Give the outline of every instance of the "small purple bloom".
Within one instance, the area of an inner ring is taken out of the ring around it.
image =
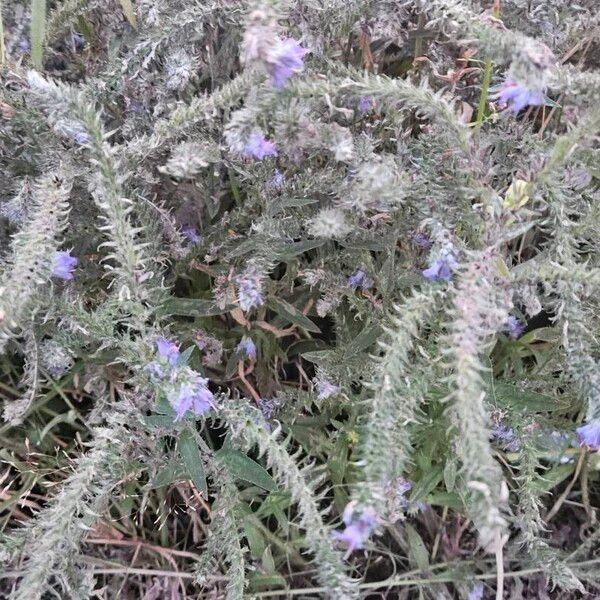
[[[483,597],[484,587],[483,583],[479,582],[477,583],[476,583],[468,594],[468,600],[482,600]]]
[[[84,145],[88,143],[90,138],[89,137],[87,133],[82,131],[78,131],[73,134],[73,140],[79,145]]]
[[[201,238],[197,231],[194,227],[187,227],[182,230],[182,235],[189,241],[194,245],[200,243]]]
[[[499,422],[492,430],[492,437],[501,443],[505,451],[510,452],[517,452],[520,447],[519,441],[513,429]]]
[[[280,169],[275,169],[272,177],[269,183],[269,187],[274,190],[278,190],[282,188],[284,184],[285,180],[284,175],[278,170]]]
[[[317,389],[318,397],[317,395],[318,400],[324,400],[328,398],[338,394],[340,390],[338,386],[333,384],[328,381],[322,381],[316,384]]]
[[[371,98],[364,96],[360,98],[358,105],[358,110],[363,114],[368,111],[372,108],[372,102]]]
[[[586,446],[592,450],[600,450],[600,421],[595,420],[585,425],[577,428],[576,431],[580,446]]]
[[[236,349],[237,352],[244,355],[251,360],[255,360],[256,356],[256,346],[252,339],[248,337],[243,337]]]
[[[452,254],[446,254],[439,257],[426,269],[422,272],[424,277],[429,281],[448,281],[451,279],[453,271],[458,265]]]
[[[165,378],[166,374],[163,368],[158,361],[152,361],[145,366],[145,369],[148,373],[152,382],[157,383],[161,381]]]
[[[422,248],[429,248],[433,245],[431,241],[423,232],[417,232],[413,237],[413,242],[418,246]]]
[[[248,269],[243,275],[238,278],[238,302],[243,311],[248,311],[255,307],[263,304],[262,291],[262,280],[258,271],[254,269]]]
[[[361,270],[357,270],[355,273],[348,278],[348,284],[351,288],[355,289],[361,287],[364,289],[369,289],[372,285],[372,280],[368,279],[365,273]]]
[[[511,315],[509,316],[505,325],[505,330],[511,338],[516,339],[522,335],[525,328],[525,325],[520,322],[517,318]]]
[[[502,106],[509,105],[511,111],[515,114],[527,106],[534,105],[538,106],[544,104],[544,95],[542,90],[530,90],[509,78],[502,85],[496,96],[498,103]]]
[[[292,38],[288,38],[280,42],[274,57],[267,65],[267,69],[271,78],[272,85],[278,89],[283,88],[288,79],[294,74],[302,71],[303,67],[303,58],[308,51],[307,49],[301,47],[299,43]]]
[[[332,536],[334,540],[343,542],[347,547],[346,558],[355,550],[362,548],[377,525],[377,517],[374,509],[370,507],[366,507],[361,510],[357,511],[355,502],[350,502],[346,507],[343,514],[343,521],[346,526],[344,530],[333,532]]]
[[[174,367],[180,355],[179,348],[175,343],[169,341],[163,337],[161,337],[156,341],[158,355],[162,359],[167,359],[169,367]]]
[[[263,399],[259,399],[256,403],[264,418],[268,420],[272,418],[275,412],[275,407],[272,401]]]
[[[67,280],[73,280],[73,271],[78,263],[78,259],[70,255],[69,251],[59,251],[55,253],[53,264],[52,276]]]
[[[76,32],[71,35],[71,39],[74,47],[78,49],[82,48],[85,44],[85,40],[84,36]]]
[[[277,156],[277,151],[273,143],[265,138],[263,133],[259,131],[255,131],[250,134],[242,154],[247,157],[252,157],[261,160],[266,157],[271,156]]]
[[[188,411],[192,411],[194,415],[201,416],[213,407],[214,396],[207,386],[208,381],[195,373],[194,379],[187,384],[181,386],[168,395],[168,399],[172,407],[176,413],[176,421],[181,420]]]
[[[18,53],[22,54],[26,54],[30,50],[31,46],[29,40],[26,38],[21,38],[17,44],[16,47]]]

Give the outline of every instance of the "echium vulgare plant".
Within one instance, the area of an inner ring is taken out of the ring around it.
[[[468,599],[600,597],[598,508],[600,504],[600,138],[600,23],[595,0],[532,2],[521,0],[359,0],[347,2],[252,0],[1,0],[0,5],[0,507],[0,596],[22,600],[49,598],[395,598]]]

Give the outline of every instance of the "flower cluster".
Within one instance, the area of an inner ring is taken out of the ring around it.
[[[256,346],[252,339],[248,337],[243,337],[237,346],[236,349],[237,352],[242,355],[246,358],[250,360],[256,360]]]
[[[507,320],[505,326],[505,330],[511,338],[516,339],[520,337],[523,333],[525,329],[525,325],[520,322],[516,317],[511,315]]]
[[[166,397],[176,414],[175,421],[179,421],[189,412],[200,417],[213,407],[214,396],[208,388],[208,380],[187,366],[182,358],[179,348],[176,344],[164,338],[159,338],[156,343],[157,348],[155,360],[146,365],[146,369],[152,381],[157,384]]]
[[[366,290],[372,287],[373,282],[367,276],[363,270],[358,270],[348,278],[348,285],[353,289],[361,288]]]
[[[262,278],[259,272],[254,268],[249,268],[237,279],[238,287],[238,302],[241,309],[245,311],[249,311],[253,308],[263,304],[262,287],[263,287]]]

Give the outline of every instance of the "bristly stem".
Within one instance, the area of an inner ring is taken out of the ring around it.
[[[492,59],[488,56],[485,60],[483,74],[481,91],[475,125],[475,140],[478,141],[481,126],[484,120],[486,111],[493,66]],[[493,0],[492,15],[494,18],[498,18],[500,13],[500,0]]]

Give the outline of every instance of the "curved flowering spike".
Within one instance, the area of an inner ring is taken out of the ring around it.
[[[266,157],[271,156],[277,156],[277,151],[273,143],[265,138],[264,134],[261,131],[255,130],[249,136],[243,151],[243,155],[247,157],[252,157],[261,160]]]
[[[308,51],[304,48],[293,38],[287,38],[279,43],[274,50],[273,55],[268,62],[267,67],[273,86],[278,89],[283,88],[288,79],[294,74],[302,71],[303,67],[303,58]]]
[[[52,276],[66,280],[73,280],[73,271],[78,263],[78,259],[70,255],[69,251],[59,251],[55,253],[53,264]]]
[[[600,421],[591,421],[593,422],[575,429],[581,446],[586,446],[592,450],[600,450]]]
[[[538,106],[544,104],[544,95],[542,90],[532,90],[525,87],[508,78],[502,85],[496,96],[496,99],[500,106],[509,106],[510,110],[515,114],[527,106],[534,105]]]

